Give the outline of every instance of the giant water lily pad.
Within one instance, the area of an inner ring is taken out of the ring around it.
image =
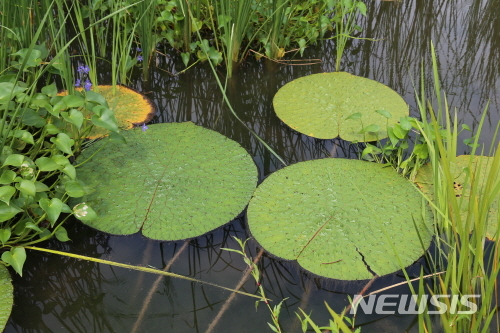
[[[320,276],[343,280],[360,280],[373,278],[373,273],[380,276],[391,273],[411,264],[421,256],[431,240],[431,218],[421,218],[429,212],[416,188],[392,169],[379,164],[355,160],[339,159],[322,159],[298,163],[271,174],[256,190],[247,210],[248,222],[251,233],[262,246],[274,255],[289,260],[297,260],[302,267]]]
[[[155,107],[151,100],[144,95],[128,87],[117,85],[114,90],[112,85],[98,85],[98,91],[106,100],[110,109],[114,112],[116,118],[120,129],[125,130],[130,129],[136,126],[149,122],[154,115],[155,111]],[[88,136],[89,140],[107,135],[109,131],[101,127],[94,127]],[[66,91],[59,94],[60,95],[67,95]],[[80,88],[77,90],[81,91],[83,89]]]
[[[472,160],[470,155],[461,155],[456,157],[455,161],[450,164],[450,171],[454,181],[453,185],[455,194],[458,199],[460,210],[461,219],[464,224],[469,213],[469,203],[472,199],[470,193],[472,179],[479,184],[475,200],[481,199],[484,200],[485,187],[488,185],[498,184],[500,175],[498,171],[492,175],[496,176],[488,180],[493,161],[493,157],[479,156],[474,156]],[[431,164],[420,168],[416,177],[415,181],[425,194],[432,200],[434,199],[434,184]],[[491,239],[498,237],[497,232],[499,221],[499,217],[498,210],[500,206],[500,195],[497,195],[490,203],[488,217],[488,224],[486,230],[486,236]],[[469,170],[470,171],[468,183],[464,184]],[[472,215],[472,219],[476,218]]]
[[[10,315],[13,304],[13,287],[11,282],[11,278],[8,269],[4,265],[0,264],[0,332],[4,332],[3,331]]]
[[[334,72],[309,75],[289,82],[278,91],[274,98],[273,103],[276,114],[282,121],[293,129],[309,136],[322,139],[331,139],[338,136],[347,141],[358,142],[373,141],[387,137],[387,126],[398,122],[400,118],[409,115],[409,108],[400,95],[390,88],[376,81],[342,72]],[[389,111],[390,117],[386,119],[387,113]]]
[[[128,144],[115,143],[106,138],[98,142],[83,152],[78,161],[85,160],[103,146],[107,145],[99,154],[79,169],[79,178],[96,190],[85,199],[98,214],[98,219],[83,222],[92,227],[105,232],[122,235],[132,234],[141,230],[145,237],[162,240],[176,240],[196,237],[214,229],[228,222],[241,212],[247,204],[256,185],[257,179],[257,169],[251,157],[239,144],[218,133],[187,122],[150,125],[148,130],[135,129],[123,132]]]

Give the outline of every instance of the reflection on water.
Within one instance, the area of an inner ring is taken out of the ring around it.
[[[406,1],[401,2],[367,1],[369,17],[362,22],[363,35],[380,41],[353,40],[346,50],[342,66],[344,70],[385,83],[401,94],[412,108],[412,114],[416,116],[413,82],[419,82],[421,61],[426,64],[426,85],[432,86],[430,63],[430,40],[436,45],[444,90],[451,105],[456,108],[460,121],[476,129],[481,111],[490,100],[490,108],[482,138],[487,144],[500,119],[500,23],[499,0]],[[15,277],[15,306],[6,332],[130,332],[134,326],[137,332],[204,332],[221,311],[230,293],[216,288],[171,278],[163,278],[146,305],[145,300],[158,276],[47,254],[30,253],[23,278]],[[50,242],[46,246],[85,255],[134,264],[163,268],[171,263],[170,271],[234,288],[247,268],[237,254],[220,250],[221,247],[238,248],[231,235],[244,240],[248,236],[243,215],[214,232],[190,241],[187,247],[183,247],[184,242],[160,242],[145,239],[138,235],[123,237],[111,236],[89,229],[76,221],[67,226],[73,242],[66,244]],[[278,120],[272,108],[272,99],[277,90],[286,83],[304,75],[334,70],[334,42],[327,41],[316,49],[307,50],[305,57],[323,59],[319,65],[286,66],[263,60],[259,62],[250,59],[237,70],[227,86],[230,101],[241,119],[256,132],[288,163],[327,157],[355,157],[359,147],[342,140],[317,140],[292,131]],[[208,66],[201,64],[178,76],[170,76],[165,71],[176,73],[184,68],[180,59],[158,57],[157,66],[164,70],[151,69],[149,81],[136,80],[135,87],[154,99],[159,111],[154,122],[176,122],[189,121],[217,131],[239,142],[254,158],[262,179],[282,166],[232,115],[223,103],[220,91]],[[349,282],[327,281],[301,271],[293,263],[281,261],[266,253],[258,263],[264,275],[263,282],[269,297],[276,301],[288,298],[280,316],[286,332],[301,332],[295,313],[299,307],[313,313],[313,318],[326,325],[327,314],[322,302],[327,301],[334,310],[341,311],[348,303],[347,296],[360,291],[367,282]],[[254,301],[238,295],[214,326],[214,332],[269,332],[270,315],[262,304],[256,312]],[[417,332],[414,316],[382,316],[367,315],[356,318],[366,332]],[[375,280],[369,292],[404,280],[402,276],[395,274]],[[409,272],[415,276],[426,266],[422,258]],[[254,281],[248,280],[242,288],[253,294],[257,289]],[[407,287],[399,286],[390,293],[410,294]],[[251,256],[256,256],[260,249],[257,243],[250,243]],[[101,74],[100,82],[110,81],[106,74]],[[467,147],[462,145],[460,150],[467,153]],[[177,253],[178,260],[170,262]],[[100,73],[110,70],[103,67]],[[137,317],[145,310],[143,318]]]

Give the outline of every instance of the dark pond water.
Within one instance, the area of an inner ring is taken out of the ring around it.
[[[254,300],[238,295],[229,303],[230,292],[174,278],[159,278],[155,275],[52,255],[30,253],[23,278],[15,277],[15,306],[5,332],[269,332],[270,314],[262,304],[256,312]],[[459,121],[477,129],[481,110],[491,102],[481,140],[488,144],[499,121],[500,113],[500,0],[404,1],[400,3],[368,1],[368,17],[362,22],[363,36],[377,38],[377,42],[356,40],[346,49],[343,70],[379,81],[399,92],[412,107],[412,115],[416,115],[412,80],[418,83],[422,60],[426,66],[426,82],[431,88],[430,41],[435,41],[443,86],[451,106],[457,110]],[[219,249],[223,247],[238,248],[231,235],[243,239],[249,237],[245,223],[245,216],[241,216],[209,234],[188,241],[164,242],[148,240],[139,235],[124,237],[111,236],[88,228],[75,220],[67,225],[72,242],[64,244],[49,241],[44,246],[98,258],[145,266],[161,268],[171,264],[170,271],[234,288],[243,276],[245,265],[239,256]],[[304,58],[321,59],[321,64],[286,66],[267,61],[257,62],[250,58],[236,70],[228,86],[230,99],[239,116],[267,142],[289,163],[332,156],[339,157],[355,157],[356,148],[341,140],[316,140],[294,132],[277,120],[272,108],[272,98],[279,88],[293,79],[314,73],[334,71],[334,43],[327,41],[322,45],[307,51]],[[132,85],[155,101],[158,111],[153,122],[179,122],[190,121],[219,132],[240,143],[253,157],[259,169],[261,180],[272,172],[282,167],[238,122],[223,104],[219,89],[208,66],[201,64],[178,76],[168,75],[183,70],[181,59],[159,56],[155,68],[151,68],[149,81],[142,81],[139,75]],[[294,263],[279,261],[264,253],[258,264],[264,275],[263,284],[269,297],[276,301],[287,298],[280,319],[286,332],[301,332],[295,313],[299,307],[309,312],[318,323],[326,324],[328,316],[323,301],[339,312],[348,304],[348,296],[362,290],[366,282],[345,282],[320,279],[300,270]],[[355,321],[363,327],[362,332],[417,332],[415,315],[359,315]],[[405,281],[400,273],[377,279],[367,292]],[[417,274],[426,262],[422,259],[409,268],[411,274]],[[242,288],[252,294],[256,291],[255,282],[249,279]],[[249,252],[254,258],[260,250],[257,244],[250,243]],[[393,288],[390,293],[411,294],[407,287]],[[103,70],[101,83],[109,83],[109,75]],[[462,144],[459,151],[467,154],[468,148]]]

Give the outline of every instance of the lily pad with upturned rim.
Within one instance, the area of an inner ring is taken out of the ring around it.
[[[13,288],[9,271],[3,264],[0,264],[0,332],[4,332],[3,331],[8,320],[12,309],[13,303]]]
[[[273,100],[274,109],[277,115],[282,121],[293,129],[309,136],[322,139],[332,139],[338,136],[345,140],[355,142],[375,141],[387,137],[386,127],[398,122],[401,117],[409,116],[409,110],[408,106],[401,96],[390,88],[379,82],[344,72],[334,72],[309,75],[290,82],[283,86],[276,94]],[[386,110],[392,117],[386,118],[382,113],[387,114]],[[359,133],[364,129],[365,133]]]
[[[450,168],[451,174],[454,180],[453,184],[455,195],[459,198],[460,214],[463,222],[465,222],[469,213],[468,210],[470,200],[471,180],[475,179],[480,181],[478,194],[482,195],[487,182],[487,178],[490,173],[493,157],[483,156],[474,156],[471,163],[471,170],[473,177],[469,176],[468,184],[464,184],[467,174],[465,174],[472,156],[469,155],[461,155],[456,157],[454,162],[451,163]],[[419,169],[415,181],[422,191],[429,196],[429,199],[434,200],[434,183],[431,165],[428,164]],[[486,236],[492,240],[499,236],[496,233],[498,228],[499,220],[498,208],[500,207],[500,196],[497,195],[491,203],[489,208],[488,223],[486,230]],[[500,175],[497,172],[496,181],[497,183]],[[495,182],[494,178],[492,181]]]
[[[126,130],[149,122],[155,114],[155,108],[153,102],[144,95],[128,87],[117,85],[115,92],[112,85],[98,85],[98,91],[105,99],[109,107],[114,113],[118,123],[119,128],[122,130]],[[86,138],[93,139],[107,135],[109,131],[100,127],[94,127]],[[59,94],[60,95],[67,95],[66,91]],[[82,89],[80,88],[76,90],[82,91]]]
[[[103,139],[84,151],[78,161],[84,161],[103,145],[107,145],[98,155],[82,166],[79,170],[79,177],[88,185],[97,190],[84,198],[98,214],[98,219],[83,222],[94,228],[113,234],[126,235],[135,233],[141,230],[144,236],[160,240],[176,240],[196,237],[206,233],[228,222],[238,215],[246,206],[256,186],[257,180],[257,169],[251,157],[238,143],[218,133],[188,122],[150,125],[146,131],[136,129],[123,132],[128,144],[121,144]]]
[[[260,244],[273,255],[288,260],[296,260],[305,269],[317,275],[340,280],[361,280],[373,278],[373,273],[382,276],[396,271],[411,264],[423,255],[431,240],[431,221],[429,211],[415,187],[392,169],[379,164],[355,160],[339,159],[323,159],[297,163],[271,174],[256,190],[247,210],[248,223],[251,233]]]

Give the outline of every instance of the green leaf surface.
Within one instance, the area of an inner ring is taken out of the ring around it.
[[[55,139],[54,137],[49,140],[53,143],[54,143],[59,150],[69,155],[73,155],[72,149],[71,148],[74,144],[74,140],[70,138],[67,134],[63,133],[58,133],[57,137]]]
[[[464,224],[469,213],[469,202],[473,201],[485,203],[485,200],[490,200],[488,214],[488,224],[486,230],[486,236],[491,239],[495,239],[500,235],[495,235],[499,226],[499,220],[500,194],[498,194],[492,198],[486,199],[485,194],[485,190],[486,186],[497,186],[500,182],[500,174],[498,171],[494,172],[491,168],[493,161],[493,157],[481,156],[474,156],[471,165],[469,166],[471,155],[461,155],[456,157],[455,161],[450,166],[451,174],[454,180],[453,185],[460,209],[460,215]],[[435,198],[434,193],[434,189],[433,172],[431,166],[428,164],[419,169],[415,181],[424,193],[432,200]],[[474,198],[471,198],[471,181],[478,182],[478,190]],[[464,183],[466,179],[466,172],[471,169],[472,171],[467,184]],[[491,172],[490,185],[487,180]],[[472,219],[478,218],[473,216]]]
[[[14,270],[21,276],[22,276],[22,270],[24,263],[26,259],[26,253],[24,248],[22,247],[13,247],[9,252],[5,252],[2,254],[1,259],[5,262],[11,265]]]
[[[21,209],[13,204],[8,205],[4,202],[0,200],[0,222],[3,222],[8,220],[14,217],[17,213],[22,212],[22,209]]]
[[[56,237],[59,241],[64,242],[69,241],[70,239],[67,234],[67,232],[65,228],[61,226],[57,229],[57,230],[55,234]]]
[[[6,324],[10,316],[11,311],[13,304],[13,288],[9,271],[4,265],[0,264],[0,332],[3,332]]]
[[[51,224],[52,225],[54,225],[58,218],[61,212],[63,207],[63,203],[60,199],[56,198],[53,198],[50,200],[46,198],[42,198],[39,202],[40,207],[47,213],[47,217]]]
[[[25,195],[28,196],[35,196],[36,194],[36,187],[33,181],[25,179],[21,179],[17,185],[16,183],[16,188]]]
[[[15,172],[11,170],[5,169],[4,169],[0,177],[0,184],[4,185],[12,183],[16,177],[17,176]]]
[[[293,129],[309,136],[324,139],[331,139],[339,136],[344,140],[361,142],[372,141],[387,137],[386,126],[394,123],[401,117],[408,116],[409,110],[404,100],[394,91],[388,87],[378,82],[344,72],[312,74],[290,82],[281,88],[274,97],[273,103],[276,114],[281,120]],[[363,128],[370,125],[378,125],[380,129],[375,133],[369,132],[360,134]],[[386,118],[387,114],[393,115],[390,119]],[[387,111],[381,113],[381,109]]]
[[[322,159],[298,163],[273,173],[257,188],[249,205],[247,214],[250,231],[255,238],[266,250],[279,257],[289,260],[297,260],[302,267],[320,276],[343,280],[360,280],[373,278],[373,272],[380,276],[391,273],[411,264],[424,253],[419,237],[427,249],[431,240],[431,218],[421,219],[423,199],[412,184],[391,169],[379,164],[347,159]]]
[[[0,229],[0,241],[2,244],[3,246],[9,240],[11,235],[11,231],[10,227],[8,227],[4,229]]]
[[[107,144],[100,153],[98,158],[94,158],[79,168],[79,176],[87,185],[97,190],[87,196],[86,201],[97,213],[99,217],[91,222],[83,221],[88,225],[104,232],[124,235],[136,233],[141,230],[146,237],[164,240],[175,240],[196,237],[212,230],[228,222],[243,210],[256,186],[257,178],[257,171],[252,159],[245,150],[235,142],[218,133],[187,122],[150,125],[148,131],[137,129],[122,132],[128,144],[108,142],[108,138],[99,141],[83,152],[78,161],[83,161],[103,145]]]
[[[6,203],[7,204],[9,204],[10,200],[10,199],[14,194],[16,191],[16,189],[14,187],[10,186],[4,186],[0,187],[0,201],[2,201]]]
[[[41,157],[36,160],[35,159],[35,163],[38,167],[40,171],[52,171],[56,170],[60,168],[60,167],[61,166],[51,159],[53,158],[45,157]]]

